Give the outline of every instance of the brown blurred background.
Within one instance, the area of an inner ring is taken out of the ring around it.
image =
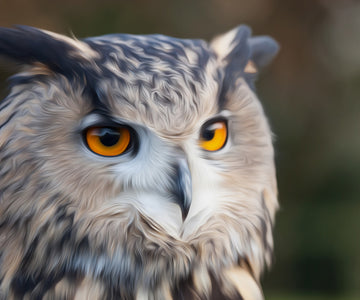
[[[179,37],[208,39],[245,22],[252,27],[254,34],[269,34],[281,43],[281,51],[271,66],[264,70],[258,81],[257,88],[276,136],[276,155],[281,206],[275,229],[275,263],[271,271],[264,275],[264,288],[267,299],[360,299],[360,98],[360,1],[342,0],[180,0],[157,0],[153,1],[137,0],[61,0],[0,0],[0,26],[11,26],[15,24],[24,24],[81,37],[117,32],[142,34],[149,33],[161,33]],[[4,90],[7,73],[1,69],[0,75],[2,90]]]

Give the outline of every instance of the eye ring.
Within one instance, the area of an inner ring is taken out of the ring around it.
[[[217,151],[223,148],[227,142],[228,136],[228,130],[227,121],[223,119],[210,120],[211,121],[204,124],[200,134],[200,146],[205,150],[211,152]]]
[[[88,148],[94,153],[101,156],[109,157],[113,157],[121,155],[127,152],[127,150],[131,148],[133,137],[131,130],[125,126],[114,127],[110,126],[93,126],[88,128],[84,132],[84,140]]]

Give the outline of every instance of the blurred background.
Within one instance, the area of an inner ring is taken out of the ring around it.
[[[65,34],[73,34],[79,38],[116,32],[141,34],[152,33],[161,33],[178,37],[211,39],[215,35],[226,31],[242,23],[250,25],[255,35],[264,34],[273,36],[281,44],[281,52],[271,65],[263,71],[258,81],[257,90],[264,106],[276,137],[275,143],[281,208],[277,216],[275,231],[275,262],[271,271],[266,273],[263,278],[264,290],[267,299],[360,299],[360,79],[360,1],[342,0],[183,0],[151,0],[64,0],[60,1],[36,0],[0,0],[0,26],[11,26],[15,24],[31,25]],[[0,70],[1,91],[4,96],[6,73]]]

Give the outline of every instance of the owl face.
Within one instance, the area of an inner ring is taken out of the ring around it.
[[[196,285],[199,292],[210,290],[212,278],[234,266],[246,265],[256,282],[265,263],[270,264],[272,249],[272,225],[277,203],[277,194],[271,134],[261,106],[253,90],[253,83],[258,69],[268,62],[277,50],[276,44],[268,37],[251,38],[248,27],[241,26],[215,39],[210,43],[200,40],[181,40],[160,35],[138,36],[117,34],[79,40],[28,27],[0,30],[0,54],[24,65],[24,70],[11,79],[12,88],[8,97],[0,103],[0,192],[0,242],[0,277],[4,278],[0,291],[14,295],[26,295],[36,289],[43,295],[51,295],[60,283],[67,287],[62,289],[76,296],[81,285],[64,281],[70,273],[80,282],[90,282],[100,299],[105,292],[131,297],[151,293],[157,300],[177,289],[180,282],[192,274],[201,274],[202,282]],[[47,288],[43,287],[43,278],[50,278]]]

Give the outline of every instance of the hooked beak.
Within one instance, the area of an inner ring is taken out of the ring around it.
[[[192,183],[191,176],[186,157],[178,158],[177,164],[175,165],[174,184],[174,192],[176,199],[176,203],[180,206],[182,214],[182,219],[185,220],[189,211],[191,203],[192,191]]]

